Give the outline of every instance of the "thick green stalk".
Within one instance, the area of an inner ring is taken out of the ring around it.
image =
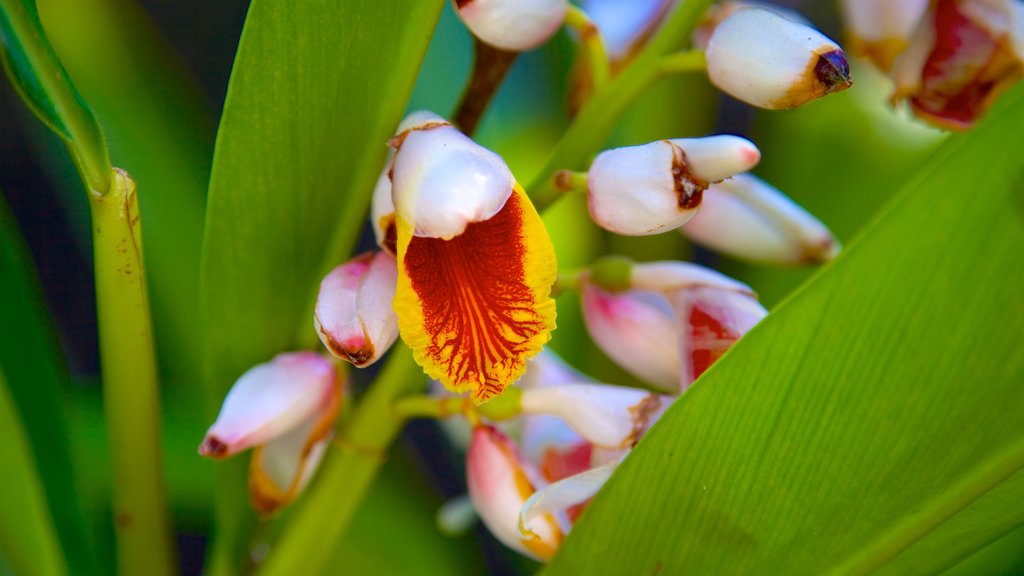
[[[332,556],[335,544],[340,540],[377,474],[391,444],[400,432],[405,422],[393,406],[400,397],[423,390],[425,379],[422,369],[413,361],[410,351],[403,346],[396,346],[371,388],[342,429],[334,445],[336,453],[327,457],[313,484],[299,502],[288,527],[274,546],[268,559],[260,573],[266,575],[320,574]]]
[[[555,184],[554,175],[561,169],[576,170],[582,168],[581,163],[600,148],[608,138],[618,121],[636,99],[647,91],[653,81],[663,74],[662,64],[664,57],[684,43],[712,0],[692,0],[682,3],[676,8],[647,46],[625,70],[602,88],[595,91],[552,151],[544,165],[527,189],[539,211],[554,202],[561,195]]]
[[[121,170],[112,171],[110,192],[91,195],[96,286],[105,412],[114,473],[113,494],[118,570],[120,574],[170,575],[177,572],[165,499],[161,459],[159,403],[156,364],[144,271],[138,204],[134,182]]]

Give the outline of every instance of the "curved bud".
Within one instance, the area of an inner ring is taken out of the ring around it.
[[[760,161],[760,153],[752,142],[736,136],[721,135],[702,138],[665,140],[638,146],[613,149],[603,152],[596,158],[588,172],[588,196],[590,213],[595,222],[604,228],[623,235],[646,235],[659,233],[680,226],[693,216],[700,204],[703,192],[710,184],[751,168]]]
[[[314,319],[317,332],[322,342],[332,354],[360,368],[370,365],[389,349],[398,336],[398,320],[391,303],[396,292],[397,270],[395,259],[391,254],[382,251],[365,253],[335,268],[321,282],[316,305]]]
[[[414,236],[448,240],[463,233],[469,224],[486,221],[499,212],[512,194],[515,183],[513,176],[501,157],[479,145],[446,122],[427,121],[405,131],[392,140],[395,151],[392,167],[392,194],[397,216],[412,226]]]
[[[674,292],[670,297],[677,315],[682,325],[681,350],[681,370],[679,378],[679,392],[683,391],[742,336],[767,315],[767,311],[751,294],[708,287],[696,287]]]
[[[236,382],[228,393],[216,421],[209,429],[199,449],[201,455],[214,458],[225,458],[253,446],[266,443],[313,419],[327,407],[336,402],[340,392],[340,384],[334,369],[329,361],[312,352],[281,353],[267,363],[258,365],[245,372]]]
[[[928,8],[929,0],[841,0],[842,15],[849,34],[851,52],[869,59],[881,70],[888,71],[892,66],[894,60],[907,46],[914,30]]]
[[[747,285],[710,268],[688,262],[676,261],[655,261],[653,262],[633,263],[630,272],[630,284],[634,289],[656,291],[666,294],[682,289],[698,287],[705,287],[747,294],[753,296],[753,290]]]
[[[670,401],[663,396],[639,389],[599,384],[574,383],[524,390],[521,399],[523,412],[530,414],[546,414],[562,419],[591,444],[604,448],[627,448],[633,446],[654,421],[664,412]]]
[[[750,174],[740,174],[720,183],[712,185],[705,193],[701,209],[698,214],[679,230],[690,239],[708,248],[743,260],[779,264],[802,264],[828,261],[838,254],[840,246],[826,226],[770,184]]]
[[[745,8],[758,8],[774,12],[792,21],[809,26],[813,26],[803,15],[795,11],[769,2],[749,1],[728,1],[712,4],[705,13],[703,20],[694,30],[692,37],[694,49],[706,50],[711,36],[718,25],[734,13]]]
[[[708,75],[712,83],[731,96],[755,106],[771,109],[793,108],[833,92],[844,90],[851,85],[848,63],[845,54],[837,44],[816,30],[780,15],[774,11],[751,7],[736,11],[718,25],[709,39],[706,54]]]
[[[528,538],[536,535],[534,523],[535,519],[585,504],[589,500],[601,489],[621,462],[621,457],[613,462],[558,481],[538,491],[525,502],[521,509],[518,527],[521,537]]]
[[[915,115],[939,127],[960,130],[969,128],[990,108],[1000,94],[1024,77],[1024,4],[1014,0],[936,0],[916,30],[909,46],[896,60],[891,73],[895,86],[894,101],[908,100]]]
[[[583,315],[588,332],[594,342],[606,355],[631,374],[665,391],[677,392],[680,370],[680,341],[676,318],[669,302],[662,294],[650,291],[634,290],[612,294],[588,282],[584,282],[582,289]]]
[[[456,12],[473,34],[482,41],[492,46],[505,50],[518,52],[532,49],[546,42],[563,24],[568,7],[568,0],[454,0]]]
[[[539,522],[534,523],[531,537],[523,538],[518,532],[520,510],[527,499],[535,493],[539,480],[532,479],[537,476],[521,458],[516,448],[504,434],[491,426],[479,426],[474,431],[467,455],[467,484],[469,496],[481,519],[493,535],[506,546],[536,559],[545,560],[552,556],[563,539],[563,530],[552,514],[543,515]]]

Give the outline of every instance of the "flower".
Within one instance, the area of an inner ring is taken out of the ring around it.
[[[788,18],[775,11],[754,7],[746,7],[733,12],[714,28],[708,41],[706,52],[707,70],[711,82],[726,93],[751,105],[769,109],[794,108],[833,92],[844,90],[851,85],[848,63],[845,54],[837,44],[813,28]]]
[[[840,246],[826,226],[771,185],[754,175],[744,173],[712,185],[705,191],[699,212],[680,229],[683,234],[699,244],[722,253],[748,261],[782,264],[796,264],[828,261],[838,254]]]
[[[499,49],[518,52],[533,49],[547,41],[562,25],[569,6],[567,0],[454,0],[455,11],[473,34],[482,41]]]
[[[767,314],[747,286],[712,270],[690,263],[669,261],[633,264],[627,289],[616,292],[608,291],[589,277],[583,279],[582,288],[584,320],[589,333],[597,346],[628,372],[664,391],[678,393],[684,390],[737,340]]]
[[[592,164],[587,175],[589,211],[594,221],[603,228],[622,235],[644,235],[655,234],[681,226],[695,214],[701,202],[703,193],[710,184],[750,169],[760,161],[760,153],[751,141],[735,136],[719,135],[702,138],[663,140],[644,145],[612,149],[601,153]]]
[[[1013,0],[935,0],[915,31],[906,50],[896,58],[891,73],[895,86],[894,101],[908,101],[915,115],[939,127],[960,130],[969,128],[986,112],[999,95],[1024,76],[1024,6]]]
[[[386,251],[364,253],[332,270],[322,281],[317,299],[314,317],[315,326],[322,342],[333,355],[350,362],[357,367],[365,367],[375,362],[394,343],[398,335],[397,318],[392,307],[397,277],[397,269],[394,257]]]
[[[555,305],[549,294],[557,272],[554,249],[536,211],[502,159],[435,116],[406,129],[391,141],[395,151],[390,171],[395,214],[398,275],[394,306],[401,335],[426,373],[457,393],[469,391],[478,404],[498,394],[524,372],[527,359],[540,351],[554,329]]]
[[[200,455],[218,459],[226,458],[249,448],[254,448],[250,462],[249,481],[250,498],[255,508],[262,514],[271,514],[292,501],[303,488],[317,467],[330,438],[341,400],[342,383],[330,362],[310,351],[277,354],[270,362],[253,367],[242,375],[231,388],[216,420],[207,432],[199,448]]]
[[[912,34],[928,7],[930,0],[842,0],[840,4],[850,40],[849,45],[852,53],[867,58],[883,71],[890,70],[896,56],[905,50]]]
[[[677,0],[632,0],[626,3],[619,0],[582,0],[579,5],[599,28],[613,66],[620,65],[637,53],[657,27],[663,17]]]

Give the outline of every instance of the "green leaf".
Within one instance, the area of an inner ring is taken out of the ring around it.
[[[1005,96],[999,110],[974,132],[953,138],[849,249],[743,339],[670,409],[596,498],[549,567],[547,574],[630,573],[862,574],[882,569],[894,572],[911,559],[929,573],[946,568],[1021,522],[1024,505],[1020,473],[1024,465],[1024,341],[1024,270],[1019,255],[1024,252],[1024,186],[1019,151],[1024,144],[1024,88]],[[964,531],[984,533],[939,554],[925,558]]]
[[[74,473],[66,440],[69,436],[61,409],[64,398],[62,392],[68,385],[68,376],[63,359],[28,252],[14,220],[0,195],[0,327],[0,364],[7,378],[7,392],[24,423],[29,448],[34,455],[47,505],[53,515],[57,534],[72,573],[95,574],[95,562],[77,492]],[[0,524],[6,519],[21,521],[18,515],[0,514]],[[1,500],[13,499],[5,489]],[[10,469],[0,464],[0,471]],[[0,448],[7,443],[0,439]]]
[[[244,370],[283,351],[311,346],[317,341],[312,325],[313,305],[321,275],[349,256],[362,228],[372,187],[383,166],[387,141],[401,117],[443,1],[369,0],[338,2],[330,0],[256,0],[251,2],[234,67],[218,135],[210,184],[202,273],[201,304],[213,406],[218,405],[228,387]],[[241,546],[239,528],[231,528],[231,493],[237,509],[243,480],[236,473],[221,486],[219,530],[233,546]]]
[[[3,496],[0,500],[0,557],[12,566],[14,572],[23,575],[59,575],[67,573],[52,519],[50,515],[37,469],[24,431],[12,400],[8,393],[4,376],[0,370],[0,470],[4,471],[0,478],[0,486]]]
[[[109,186],[110,161],[103,135],[94,116],[77,91],[46,38],[33,0],[1,0],[0,5],[0,54],[4,68],[24,101],[47,126],[67,141],[84,184],[95,192],[105,193]]]

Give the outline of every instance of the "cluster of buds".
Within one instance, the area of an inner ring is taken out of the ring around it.
[[[915,115],[939,127],[958,130],[970,128],[987,111],[999,95],[1024,76],[1024,5],[1018,0],[845,0],[842,4],[853,51],[889,74],[895,85],[894,102],[906,101]]]

